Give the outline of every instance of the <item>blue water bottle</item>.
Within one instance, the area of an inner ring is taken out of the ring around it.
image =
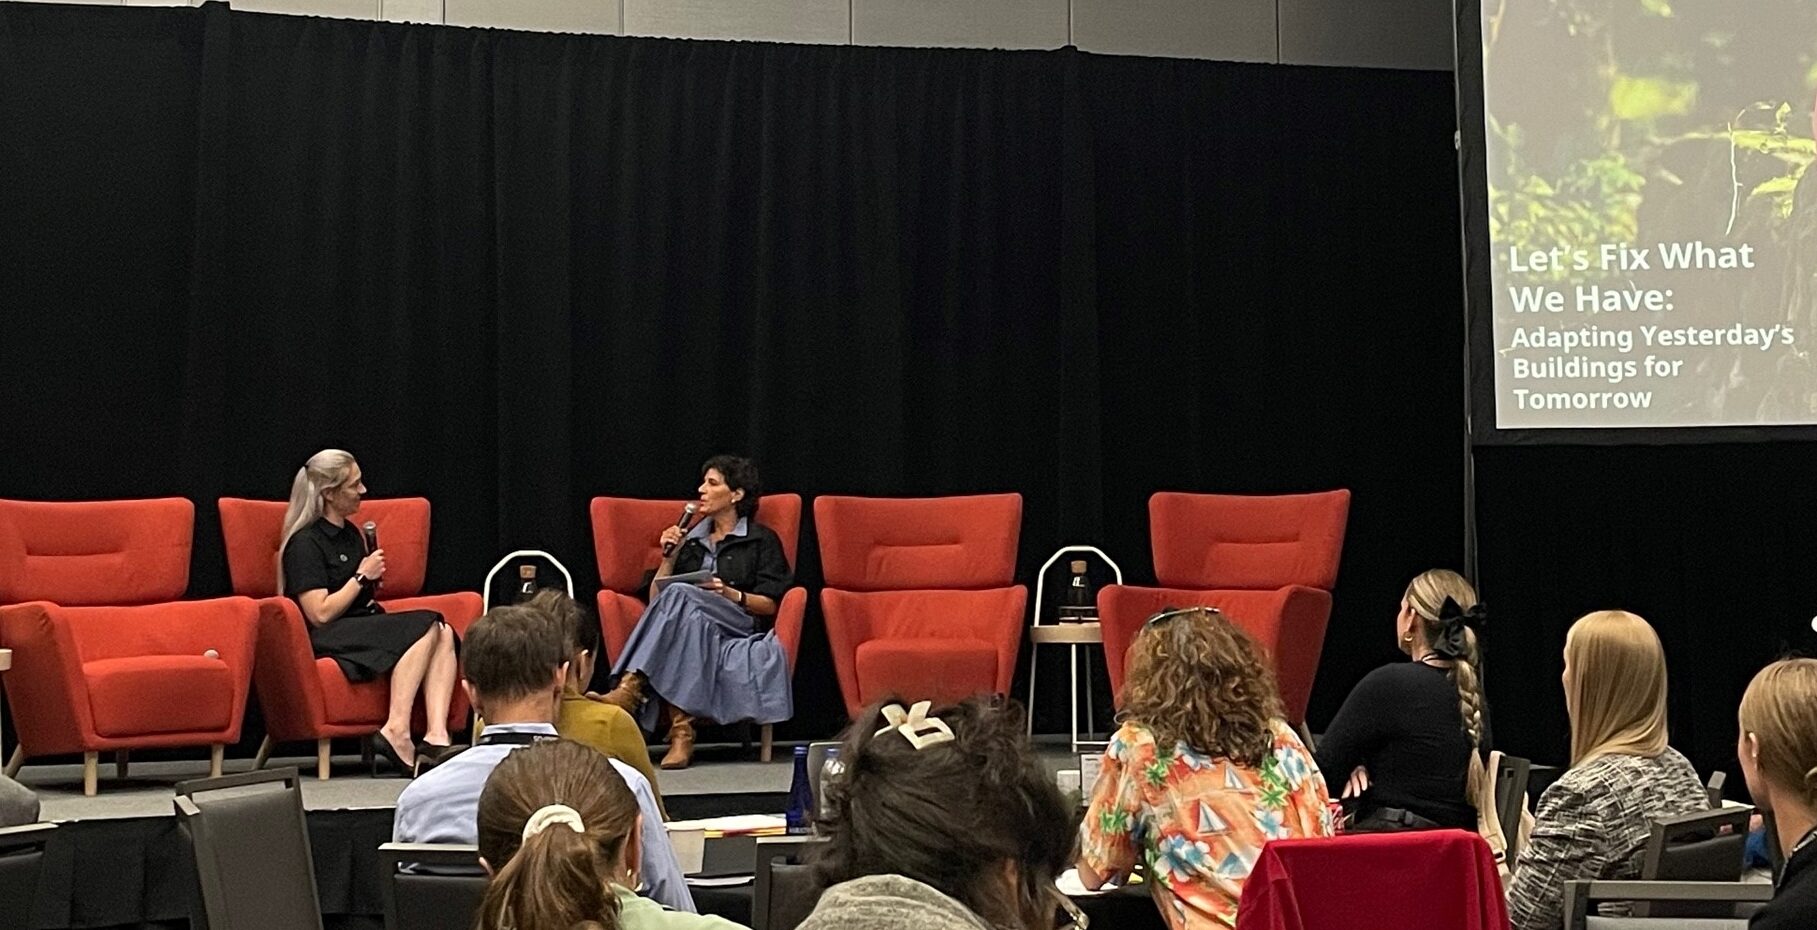
[[[792,835],[812,834],[815,811],[808,771],[808,750],[806,746],[797,746],[794,750],[794,771],[785,814],[786,832]]]

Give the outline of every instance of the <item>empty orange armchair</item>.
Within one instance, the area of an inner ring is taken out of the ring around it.
[[[27,757],[80,752],[84,758],[84,794],[97,791],[99,752],[113,751],[123,772],[131,749],[211,746],[211,770],[218,775],[225,744],[238,741],[255,657],[257,604],[243,596],[185,602],[195,509],[185,498],[71,503],[0,501],[0,605],[0,644],[14,651],[12,669],[3,678],[14,712],[19,744],[6,772],[13,775]]]
[[[1112,692],[1121,692],[1126,652],[1145,619],[1163,607],[1216,606],[1272,656],[1289,722],[1303,722],[1321,651],[1347,523],[1349,490],[1273,497],[1161,492],[1150,497],[1151,542],[1159,588],[1112,585],[1099,590],[1098,607]]]
[[[315,658],[304,617],[295,603],[276,589],[276,561],[286,502],[225,498],[218,501],[230,575],[235,594],[259,598],[258,669],[255,682],[268,733],[256,762],[262,766],[277,742],[315,741],[319,778],[328,778],[331,739],[365,737],[387,720],[389,676],[366,682],[350,683],[332,658]],[[434,610],[460,635],[483,613],[483,600],[476,591],[421,596],[428,556],[431,508],[425,497],[363,500],[356,521],[373,522],[388,563],[379,602],[387,611]],[[450,726],[459,729],[469,711],[463,692],[457,688],[450,706]]]
[[[854,719],[868,703],[895,694],[907,700],[955,701],[978,693],[1008,693],[1021,636],[1027,588],[1013,583],[1019,539],[1022,496],[1009,494],[913,499],[818,497],[814,504],[825,584],[821,601],[835,667],[848,714]]]
[[[658,539],[664,528],[674,525],[688,501],[600,497],[592,498],[589,510],[601,588],[597,602],[608,667],[617,660],[646,607],[642,598],[649,576],[662,560]],[[764,493],[758,506],[757,521],[777,534],[792,570],[796,569],[803,499],[798,494]],[[804,622],[807,597],[805,588],[792,586],[779,603],[774,626],[778,642],[783,646],[791,674],[795,667]],[[763,726],[763,760],[769,761],[773,726]]]

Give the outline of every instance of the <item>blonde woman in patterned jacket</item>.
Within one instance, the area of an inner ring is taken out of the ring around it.
[[[1601,611],[1584,616],[1572,625],[1565,642],[1563,683],[1572,736],[1572,767],[1540,799],[1531,841],[1521,855],[1509,894],[1510,919],[1515,930],[1556,930],[1561,924],[1564,883],[1573,880],[1638,879],[1651,821],[1708,808],[1708,797],[1692,765],[1668,744],[1666,663],[1659,637],[1642,618],[1624,611]]]

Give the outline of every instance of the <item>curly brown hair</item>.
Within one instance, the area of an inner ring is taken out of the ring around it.
[[[1167,748],[1182,742],[1197,752],[1257,768],[1274,747],[1274,722],[1284,714],[1274,674],[1253,640],[1213,607],[1163,611],[1144,625],[1130,649],[1118,720],[1148,727],[1154,734],[1157,746]]]

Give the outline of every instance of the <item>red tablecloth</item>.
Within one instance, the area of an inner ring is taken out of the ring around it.
[[[1237,930],[1508,930],[1509,924],[1503,892],[1491,852],[1479,836],[1459,829],[1272,841],[1266,845],[1244,888],[1238,911]]]

